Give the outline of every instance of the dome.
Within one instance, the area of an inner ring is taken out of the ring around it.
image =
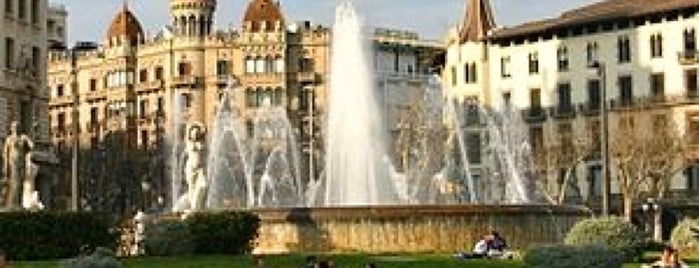
[[[106,38],[110,44],[115,40],[119,40],[119,42],[126,40],[132,45],[138,44],[143,38],[143,32],[141,24],[138,20],[129,9],[127,5],[124,5],[117,15],[113,19],[109,27]]]
[[[248,6],[244,16],[244,24],[249,25],[251,31],[259,31],[263,28],[263,23],[268,26],[264,28],[268,31],[272,30],[277,23],[283,23],[284,19],[279,4],[271,0],[253,0]]]

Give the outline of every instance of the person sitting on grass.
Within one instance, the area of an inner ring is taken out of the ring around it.
[[[663,250],[660,260],[656,261],[656,262],[650,265],[644,265],[643,268],[688,268],[689,266],[681,261],[678,250],[677,250],[670,246],[666,246]]]
[[[456,255],[457,258],[464,259],[479,259],[486,258],[488,255],[489,245],[491,238],[490,236],[486,235],[485,235],[481,237],[481,238],[475,245],[472,253],[467,253],[463,252]]]
[[[513,257],[511,253],[507,251],[508,246],[505,238],[500,235],[497,231],[491,231],[490,237],[491,238],[488,244],[488,251],[487,253],[488,257],[498,259],[510,259]]]

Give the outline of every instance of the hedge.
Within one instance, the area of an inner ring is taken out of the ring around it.
[[[190,232],[194,243],[195,253],[202,254],[238,254],[249,253],[253,248],[255,239],[257,238],[260,222],[259,218],[254,214],[246,212],[204,212],[190,215],[186,220]]]
[[[94,248],[99,247],[114,248],[117,242],[117,235],[114,231],[114,225],[108,216],[94,213],[52,212],[10,212],[0,213],[0,246],[12,260],[28,260],[59,259],[77,256],[80,252],[81,248],[88,247]]]
[[[618,252],[605,246],[600,245],[580,246],[558,245],[549,245],[547,246],[537,246],[529,249],[524,255],[524,261],[527,267],[536,268],[619,268],[623,265],[622,257]]]
[[[192,237],[187,224],[179,219],[164,219],[162,220],[156,220],[148,224],[145,229],[144,236],[144,244],[146,254],[152,256],[176,256],[191,255],[193,252],[193,246]]]
[[[597,245],[606,246],[618,252],[625,261],[633,261],[641,257],[644,248],[647,242],[646,235],[640,231],[632,224],[619,217],[605,217],[601,218],[584,220],[576,224],[567,235],[565,239],[565,244],[575,246],[592,246]]]

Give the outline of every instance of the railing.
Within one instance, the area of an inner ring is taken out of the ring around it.
[[[85,94],[85,96],[86,100],[90,101],[102,99],[106,99],[107,97],[107,91],[105,90],[97,90],[95,91],[90,91]]]
[[[553,118],[560,119],[567,119],[574,118],[576,115],[576,111],[573,105],[571,104],[569,105],[559,105],[558,107],[554,107],[550,108],[550,113]]]
[[[678,52],[678,60],[680,64],[687,65],[692,64],[699,63],[699,51],[693,50],[686,50],[688,51]]]
[[[317,76],[315,72],[306,71],[304,72],[299,72],[298,75],[298,81],[301,83],[316,83],[317,79]]]
[[[600,114],[601,110],[601,103],[597,102],[587,102],[578,105],[578,109],[582,115],[587,116],[597,116]]]
[[[196,86],[201,80],[200,78],[195,76],[189,75],[185,75],[181,76],[178,76],[173,78],[173,84],[176,86]]]
[[[158,79],[156,80],[146,81],[138,83],[136,87],[136,91],[138,92],[142,92],[160,89],[161,87],[162,89],[164,85],[164,81],[162,79]]]
[[[533,108],[524,109],[523,112],[523,117],[526,122],[531,123],[536,123],[545,121],[547,117],[546,110],[541,107],[531,107]]]

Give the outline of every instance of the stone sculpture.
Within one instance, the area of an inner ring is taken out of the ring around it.
[[[205,171],[204,161],[205,155],[205,130],[203,126],[199,124],[193,124],[188,128],[186,141],[185,142],[185,163],[184,170],[187,187],[186,197],[190,212],[191,211],[199,211],[204,209],[208,187]]]
[[[31,151],[33,147],[33,143],[30,138],[25,135],[18,134],[18,126],[17,122],[12,122],[9,135],[6,137],[3,150],[3,172],[5,176],[5,181],[7,192],[5,198],[5,207],[9,209],[16,209],[25,203],[23,199],[27,198],[27,203],[32,203],[28,201],[33,198],[38,204],[38,195],[34,189],[35,180],[38,167],[33,164]],[[32,192],[28,195],[24,195],[28,191]],[[32,194],[36,197],[29,198]],[[22,188],[28,188],[23,191]]]

